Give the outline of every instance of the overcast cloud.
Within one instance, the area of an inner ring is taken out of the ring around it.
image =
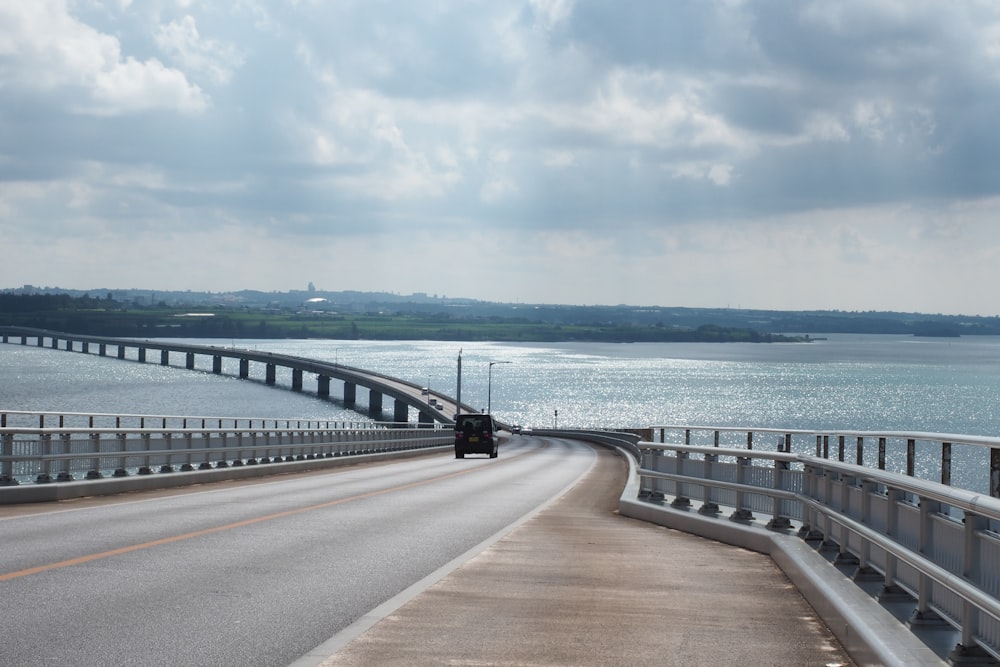
[[[868,0],[777,2],[649,0],[271,0],[116,0],[30,0],[0,6],[0,286],[223,290],[357,289],[527,302],[803,309],[892,310],[999,315],[1000,311],[1000,5],[990,0]]]

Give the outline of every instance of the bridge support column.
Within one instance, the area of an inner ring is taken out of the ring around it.
[[[418,416],[418,424],[421,426],[429,426],[433,424],[435,420],[431,414],[425,411],[421,410]]]
[[[303,384],[303,373],[301,369],[292,369],[292,391],[301,391]]]
[[[40,336],[37,339],[37,346],[39,347],[43,347],[44,345],[44,337]]]
[[[68,339],[65,342],[65,350],[68,351],[73,351],[73,341]]]
[[[160,357],[160,363],[163,367],[169,365],[169,350],[163,349],[165,350],[161,350]]]
[[[126,347],[123,345],[118,345],[117,356],[120,359],[124,359],[126,354]]]
[[[99,346],[99,356],[103,356],[102,357],[106,356],[107,352],[107,345],[104,343],[100,343]]]
[[[186,355],[186,369],[191,370],[195,369],[195,354],[189,351]]]
[[[147,354],[146,348],[140,347],[138,350],[138,362],[145,362]]]
[[[274,385],[276,382],[276,365],[272,363],[268,363],[266,366],[266,381],[265,379],[267,385]]]
[[[239,377],[242,379],[247,379],[249,376],[249,360],[245,358],[241,358],[239,361]]]
[[[348,406],[353,406],[356,402],[356,393],[357,385],[354,383],[345,381],[344,386],[344,403]]]
[[[222,357],[216,354],[213,358],[213,374],[222,374]]]
[[[395,399],[394,404],[393,421],[399,423],[408,423],[408,409],[409,407],[407,403],[399,399]]]
[[[58,339],[54,337],[51,340],[51,346],[50,344],[51,349],[58,349]]]
[[[317,395],[322,398],[328,398],[330,393],[330,377],[328,376],[319,375],[317,378]]]
[[[374,419],[380,420],[383,412],[383,394],[374,390],[369,390],[369,408],[368,412],[370,417]]]
[[[82,352],[85,353],[89,353],[89,344],[87,341],[83,341],[81,345]]]

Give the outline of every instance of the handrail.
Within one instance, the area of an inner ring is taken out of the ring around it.
[[[438,426],[394,424],[371,428],[332,428],[289,419],[285,426],[228,425],[200,427],[180,426],[140,426],[0,427],[0,502],[12,502],[9,487],[78,481],[77,474],[84,474],[85,480],[98,480],[110,474],[115,477],[149,474],[159,465],[161,472],[173,472],[178,464],[185,470],[222,468],[282,459],[338,457],[374,452],[395,451],[453,445],[453,434]]]
[[[980,486],[992,497],[1000,499],[1000,437],[919,431],[838,431],[726,426],[689,426],[672,424],[652,426],[645,430],[646,440],[666,442],[668,433],[678,432],[683,435],[683,445],[693,445],[700,434],[709,434],[715,447],[724,445],[723,439],[733,441],[738,434],[745,435],[747,450],[774,449],[763,436],[779,436],[776,450],[788,453],[813,454],[826,460],[865,464],[882,469],[897,466],[910,477],[934,474],[942,484],[951,487],[955,470],[962,472],[968,483]],[[984,466],[977,461],[971,464],[952,454],[959,451],[956,447],[977,451],[987,450],[988,460]],[[924,442],[938,449],[937,457],[926,457],[918,453]]]
[[[820,541],[838,551],[843,562],[856,562],[858,573],[876,574],[883,579],[884,591],[904,591],[914,597],[914,618],[935,618],[956,628],[962,634],[956,653],[981,651],[1000,660],[1000,506],[1000,499],[914,477],[805,454],[709,446],[641,442],[640,499],[659,504],[672,495],[672,506],[686,508],[692,499],[704,502],[698,513],[704,521],[719,521],[720,505],[732,508],[731,520],[746,525],[755,524],[754,510],[771,515],[767,527],[777,531],[790,529],[790,518],[800,523],[799,537]],[[770,461],[768,466],[753,465],[754,460]],[[965,440],[984,440],[973,436]]]

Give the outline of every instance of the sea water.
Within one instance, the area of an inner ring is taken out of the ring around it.
[[[313,340],[226,340],[225,346],[295,355],[389,374],[452,396],[457,395],[460,356],[462,401],[491,411],[504,422],[549,427],[608,428],[679,424],[830,430],[911,430],[999,436],[1000,428],[1000,337],[926,338],[898,336],[831,335],[811,343],[750,343],[524,344],[417,341],[395,342]],[[173,355],[170,366],[159,366],[159,354],[146,363],[11,343],[0,346],[0,409],[321,419],[357,419],[357,414],[336,403],[339,382],[331,382],[332,403],[315,397],[315,378],[306,378],[302,394],[282,390],[290,381],[279,376],[279,388],[212,374],[199,357],[199,373],[185,370],[181,355]],[[183,339],[187,343],[219,345],[219,340]],[[224,367],[225,373],[236,375],[235,367]]]
[[[492,412],[502,421],[531,427],[634,428],[670,424],[835,431],[909,431],[1000,436],[1000,337],[923,338],[891,335],[830,335],[809,343],[552,343],[511,344],[486,342],[294,340],[186,340],[182,342],[267,351],[304,357],[390,374],[451,396],[457,396],[461,358],[461,400]],[[342,383],[331,382],[331,401],[315,397],[316,377],[305,378],[303,392],[286,391],[291,379],[279,368],[278,387],[236,379],[235,360],[225,360],[223,376],[211,374],[210,359],[199,357],[197,372],[184,369],[182,355],[173,355],[170,366],[160,366],[158,354],[145,363],[20,344],[0,345],[0,410],[317,419],[343,421],[360,419],[340,402]],[[363,407],[367,392],[358,391],[358,403]]]

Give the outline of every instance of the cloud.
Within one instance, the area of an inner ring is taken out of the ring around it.
[[[927,309],[1000,312],[1000,298],[968,287],[969,281],[993,280],[992,268],[967,265],[945,271],[955,257],[996,258],[1000,241],[987,224],[1000,210],[1000,73],[1000,11],[992,3],[882,0],[783,3],[566,0],[296,2],[249,0],[223,4],[151,0],[145,3],[40,1],[0,7],[0,232],[15,245],[16,261],[0,264],[0,286],[43,284],[127,286],[145,265],[149,287],[282,289],[306,284],[455,294],[503,300],[718,305],[865,308],[872,304]],[[497,248],[502,277],[468,276],[453,260],[453,248],[473,242]],[[45,240],[59,236],[59,263],[46,262]],[[147,253],[149,248],[170,248],[170,259]],[[120,258],[144,257],[126,272]],[[72,261],[74,243],[90,260]],[[115,261],[93,261],[103,251]]]
[[[182,72],[166,67],[156,59],[141,60],[123,54],[118,38],[100,32],[71,16],[63,0],[40,0],[28,3],[10,3],[0,10],[0,74],[5,88],[40,93],[54,102],[62,102],[75,112],[110,116],[159,108],[185,112],[199,112],[207,106],[208,100],[199,88],[189,83]]]
[[[223,84],[229,81],[234,70],[243,64],[243,58],[235,46],[223,43],[217,40],[205,39],[199,34],[195,18],[188,14],[180,19],[160,26],[155,35],[155,42],[160,49],[174,58],[185,72],[195,72],[203,75],[216,84]]]

